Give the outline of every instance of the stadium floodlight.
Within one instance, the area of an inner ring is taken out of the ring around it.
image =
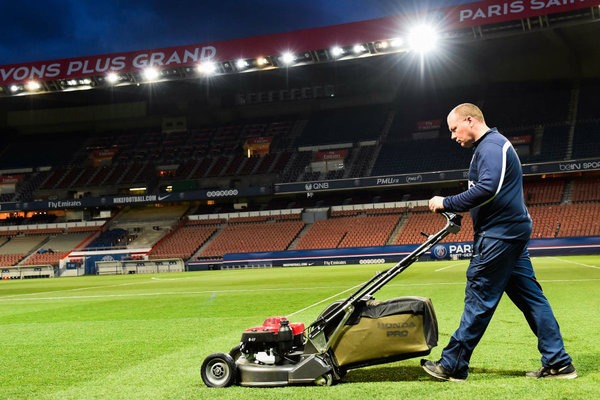
[[[151,68],[146,68],[143,72],[143,74],[144,78],[148,81],[152,81],[156,80],[159,76],[160,75],[158,70],[155,68],[149,67]]]
[[[437,45],[438,39],[438,33],[436,29],[431,25],[425,24],[421,24],[414,27],[409,33],[407,39],[408,45],[411,50],[423,54],[427,53],[435,49]]]
[[[110,84],[114,84],[118,82],[119,81],[119,77],[117,73],[113,72],[111,72],[106,75],[106,81],[110,83]]]
[[[210,75],[214,74],[217,70],[217,66],[215,62],[209,61],[207,61],[202,63],[197,66],[197,71],[202,74],[205,75]]]
[[[355,44],[352,49],[353,49],[353,52],[358,55],[359,54],[361,54],[367,51],[366,47],[362,44]]]
[[[377,50],[386,50],[389,46],[390,48],[390,43],[387,41],[379,41],[374,43],[374,45]]]
[[[286,52],[281,55],[280,59],[285,65],[289,65],[293,63],[296,59],[295,55],[291,52]]]
[[[344,53],[344,49],[342,47],[338,46],[335,46],[330,49],[330,54],[335,58],[341,57]]]
[[[263,57],[259,57],[256,59],[256,63],[259,67],[263,67],[269,64],[269,62],[267,58]]]
[[[375,50],[379,52],[390,52],[405,51],[404,45],[405,43],[404,39],[400,37],[395,37],[388,40],[384,40],[375,42],[374,45]]]
[[[37,91],[41,89],[41,85],[39,82],[35,81],[31,81],[27,82],[26,86],[25,86],[28,91]]]
[[[237,69],[239,70],[243,70],[249,67],[249,63],[244,59],[238,59],[235,64]]]

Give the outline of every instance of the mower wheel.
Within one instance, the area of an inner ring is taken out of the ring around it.
[[[201,377],[206,386],[211,387],[227,387],[235,383],[237,373],[236,370],[236,365],[234,359],[229,354],[223,353],[214,353],[207,357],[202,364],[201,369]]]
[[[319,377],[314,380],[315,385],[320,386],[332,386],[334,382],[334,378],[332,373],[327,373]]]
[[[236,362],[238,359],[242,354],[240,345],[237,345],[231,349],[229,353],[229,354]]]

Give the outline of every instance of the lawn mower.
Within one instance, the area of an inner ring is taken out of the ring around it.
[[[461,226],[461,215],[443,212],[447,224],[438,233],[427,235],[427,240],[391,268],[380,272],[363,284],[346,299],[333,302],[306,328],[303,323],[292,323],[284,316],[266,318],[263,325],[245,330],[242,334],[241,341],[227,353],[214,353],[205,358],[201,367],[201,377],[207,387],[225,387],[235,385],[254,387],[268,387],[305,384],[329,386],[341,380],[350,369],[396,361],[426,355],[438,344],[437,319],[430,299],[421,297],[403,297],[382,301],[375,300],[374,294],[396,276],[407,268],[432,247],[451,233],[459,233]]]

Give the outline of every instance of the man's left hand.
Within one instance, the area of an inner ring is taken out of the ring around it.
[[[444,210],[444,204],[443,206],[444,197],[439,196],[435,196],[429,200],[429,209],[433,212],[440,212]]]

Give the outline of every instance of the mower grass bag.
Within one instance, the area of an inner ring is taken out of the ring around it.
[[[371,300],[358,303],[352,315],[346,323],[332,348],[339,367],[347,369],[396,361],[426,355],[437,345],[438,335],[437,321],[431,300],[423,297],[402,297],[383,301]]]

